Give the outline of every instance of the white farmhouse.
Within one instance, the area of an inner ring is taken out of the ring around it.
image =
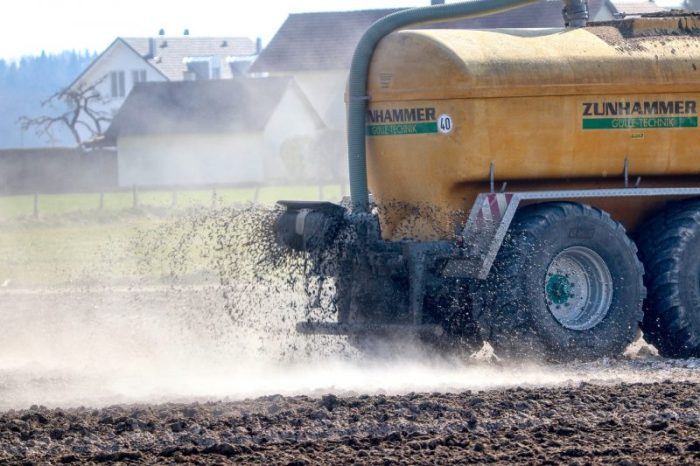
[[[91,110],[99,112],[108,117],[113,117],[124,102],[133,87],[138,83],[210,79],[228,79],[246,72],[245,65],[251,63],[259,51],[260,43],[244,37],[205,37],[183,36],[174,37],[160,36],[156,38],[116,38],[67,88],[76,91],[93,87],[98,91],[100,99],[91,103]]]
[[[290,170],[290,163],[303,164],[305,160],[296,160],[297,156],[304,157],[303,145],[295,153],[293,149],[298,141],[311,141],[324,124],[299,88],[290,78],[234,78],[226,80],[144,83],[137,85],[128,97],[105,134],[104,144],[117,146],[118,154],[118,180],[120,186],[162,186],[243,185],[261,183],[267,180],[284,177]]]

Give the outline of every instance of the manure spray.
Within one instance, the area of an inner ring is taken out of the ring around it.
[[[574,384],[583,381],[603,383],[642,382],[667,379],[698,380],[698,360],[668,361],[654,357],[558,366],[508,365],[489,355],[479,358],[437,356],[419,345],[407,344],[399,354],[362,354],[348,344],[347,337],[297,335],[294,324],[302,319],[334,319],[336,310],[333,276],[343,249],[354,234],[351,228],[339,232],[335,243],[317,258],[278,247],[272,227],[280,214],[278,209],[249,207],[195,212],[163,222],[158,228],[141,230],[135,235],[131,252],[141,258],[134,282],[118,286],[95,283],[88,288],[10,289],[2,292],[3,309],[0,315],[0,409],[25,408],[33,404],[49,406],[102,406],[117,403],[239,399],[273,394],[296,395],[399,393],[414,391],[457,391],[525,385],[532,386]],[[157,269],[167,284],[145,284],[145,276]]]

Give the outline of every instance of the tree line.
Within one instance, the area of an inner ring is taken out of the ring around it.
[[[16,61],[0,60],[0,131],[0,148],[43,147],[50,145],[75,145],[74,139],[67,128],[56,128],[53,142],[48,141],[46,137],[38,136],[31,130],[23,130],[19,120],[22,116],[38,117],[47,113],[41,103],[72,82],[96,57],[96,53],[87,51],[67,51],[57,54],[42,54],[38,56],[26,56]]]

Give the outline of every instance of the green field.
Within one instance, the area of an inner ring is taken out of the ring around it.
[[[142,219],[124,219],[126,220],[102,223],[88,221],[82,222],[65,222],[61,224],[42,224],[4,225],[0,232],[0,284],[12,287],[39,286],[78,286],[82,284],[101,282],[116,283],[123,282],[136,273],[137,262],[131,250],[131,243],[140,229],[156,226],[153,220]]]
[[[212,206],[212,191],[178,191],[176,207],[172,207],[172,194],[167,192],[139,192],[139,208],[132,208],[132,192],[104,194],[103,209],[99,211],[99,194],[68,194],[39,196],[39,217],[33,217],[33,196],[12,196],[0,198],[0,287],[7,288],[69,286],[156,284],[168,282],[173,274],[191,283],[201,283],[212,278],[211,262],[205,257],[212,247],[210,226],[193,225],[190,219],[208,215]],[[262,188],[257,195],[260,203],[271,205],[278,199],[318,199],[320,189],[316,186]],[[254,195],[254,189],[229,189],[216,191],[216,208],[250,203]],[[341,186],[323,186],[323,199],[337,201],[340,197]],[[173,260],[172,254],[182,256]]]
[[[316,200],[339,201],[342,196],[342,187],[338,183],[318,186],[269,186],[257,188],[235,188],[199,190],[165,191],[146,191],[137,193],[137,206],[143,208],[171,208],[183,210],[195,207],[203,207],[237,205],[253,202],[270,205],[281,199]],[[100,210],[100,193],[87,193],[85,194],[38,194],[37,209],[39,216],[49,216],[59,214]],[[0,197],[0,220],[34,215],[34,206],[35,198],[32,194]],[[117,211],[134,208],[134,198],[132,190],[119,192],[104,193],[102,200],[102,211]]]

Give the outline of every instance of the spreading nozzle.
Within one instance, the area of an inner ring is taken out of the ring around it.
[[[339,205],[328,202],[296,201],[277,201],[287,209],[277,220],[275,224],[275,234],[278,243],[285,246],[298,251],[307,251],[320,250],[330,245],[342,226],[345,209]]]

